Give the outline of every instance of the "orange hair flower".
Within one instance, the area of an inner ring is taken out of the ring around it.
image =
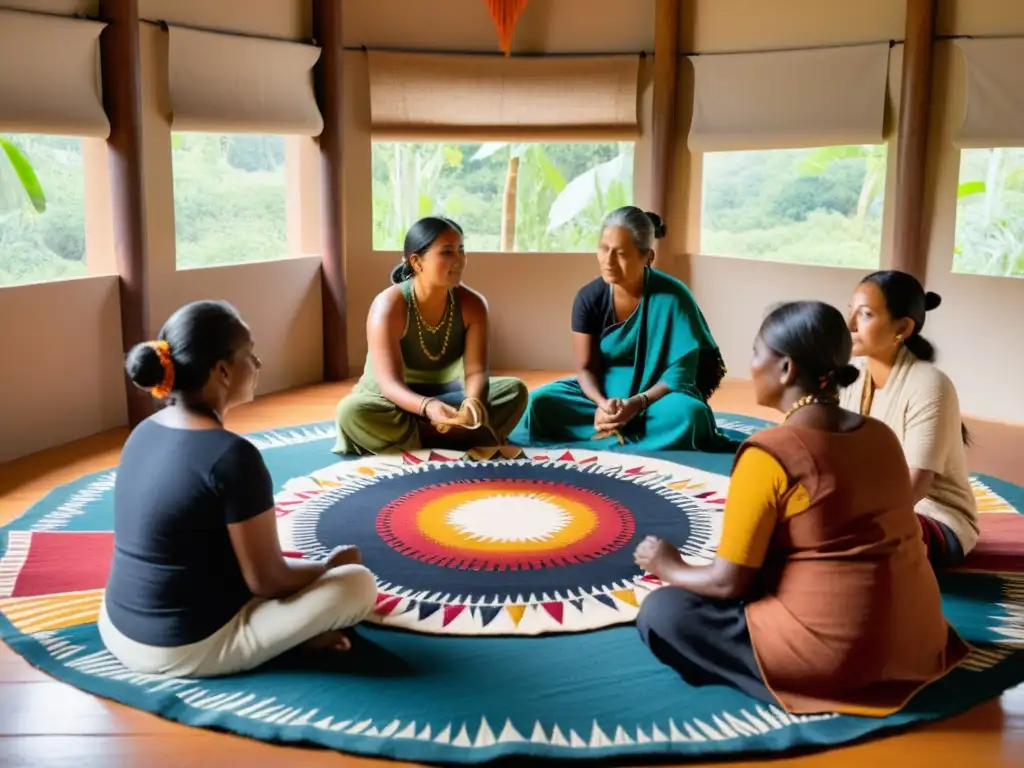
[[[166,341],[160,340],[161,341],[149,342],[146,344],[155,350],[159,358],[164,374],[162,382],[158,385],[150,389],[150,393],[157,399],[164,399],[169,395],[172,390],[174,382],[174,368],[169,345]]]

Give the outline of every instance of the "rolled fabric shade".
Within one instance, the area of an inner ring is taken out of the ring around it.
[[[173,130],[316,136],[323,131],[323,121],[316,100],[312,70],[320,55],[320,47],[301,43],[218,33],[169,26],[168,73]]]
[[[693,116],[687,142],[692,152],[772,149],[882,143],[884,135],[884,121],[890,46],[886,43],[855,46],[774,52],[700,55],[690,56],[695,78]]]
[[[375,137],[414,138],[465,138],[469,140],[579,139],[612,140],[635,138],[639,131],[637,100],[639,68],[639,55],[532,57],[403,53],[370,51],[368,55],[372,130]]]
[[[1024,38],[1003,38],[998,39],[963,39],[955,41],[963,56],[964,66],[964,117],[953,143],[960,148],[1024,147],[1024,57]]]
[[[107,139],[111,130],[102,99],[99,38],[106,24],[95,21],[0,9],[0,132],[54,134]]]

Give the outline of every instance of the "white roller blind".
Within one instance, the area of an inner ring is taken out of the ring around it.
[[[34,14],[0,9],[0,132],[42,133],[105,138],[109,135],[109,122],[103,107],[100,77],[99,37],[106,24],[86,20]]]
[[[180,131],[192,131],[308,135],[319,135],[323,129],[323,121],[316,102],[312,70],[320,55],[320,48],[305,44],[192,30],[171,26],[169,30],[169,88],[172,110],[172,129]]]
[[[1007,147],[1024,146],[1024,39],[1018,38],[1001,39],[967,39],[955,41],[963,54],[965,69],[965,111],[962,124],[954,142],[960,148],[985,147]]]
[[[846,47],[778,52],[689,56],[695,75],[693,115],[688,143],[692,152],[882,143],[884,132],[884,113],[889,62],[889,43]]]
[[[512,57],[372,52],[368,54],[372,128],[375,135],[404,136],[442,135],[455,137],[512,139],[530,136],[631,138],[638,133],[637,101],[639,57],[635,55],[588,57]]]

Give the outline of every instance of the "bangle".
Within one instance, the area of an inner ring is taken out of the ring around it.
[[[435,399],[434,397],[424,397],[421,403],[419,410],[419,416],[423,419],[426,415],[426,411],[428,406],[431,401]]]
[[[641,413],[647,410],[650,404],[648,396],[644,393],[640,393],[638,396],[640,400],[641,404]]]

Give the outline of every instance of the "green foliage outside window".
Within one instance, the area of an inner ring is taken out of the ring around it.
[[[1024,148],[996,148],[992,149],[966,149],[961,152],[953,271],[958,273],[1010,277],[1024,277]]]
[[[85,276],[85,206],[84,171],[81,139],[61,136],[21,134],[0,138],[0,274],[0,286],[5,286]]]
[[[517,159],[515,177],[514,240],[508,250],[532,252],[594,252],[601,218],[609,210],[633,202],[633,143],[373,143],[372,147],[373,244],[374,250],[401,250],[405,232],[420,217],[439,214],[456,220],[464,229],[468,251],[501,251],[503,204],[513,159]]]
[[[539,252],[593,252],[601,218],[610,209],[632,202],[634,146],[627,143],[374,143],[372,161],[373,246],[376,250],[400,250],[405,232],[416,218],[434,213],[454,218],[464,227],[470,251],[495,251],[500,249],[505,194],[514,157],[516,161],[513,250]],[[885,145],[712,153],[703,156],[701,254],[870,269],[879,264],[886,157]],[[194,267],[276,259],[288,255],[284,137],[252,135],[174,134],[172,138],[177,266]],[[85,276],[85,188],[81,138],[20,134],[0,137],[0,286]],[[1024,148],[966,149],[961,154],[953,272],[1024,277]]]
[[[886,145],[856,145],[824,148],[722,152],[704,154],[700,253],[709,255],[741,257],[769,261],[869,269],[879,266],[886,162]]]
[[[199,133],[177,133],[172,136],[176,254],[178,269],[282,259],[288,256],[287,229],[287,181],[285,171],[285,137],[270,135],[230,135]]]

